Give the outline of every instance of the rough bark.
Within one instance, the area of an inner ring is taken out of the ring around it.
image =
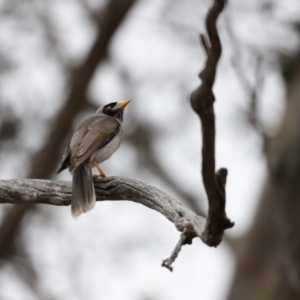
[[[228,219],[225,211],[226,197],[225,189],[227,174],[227,169],[222,168],[216,172],[215,169],[215,124],[214,103],[215,99],[213,91],[213,87],[215,79],[216,70],[222,51],[221,43],[216,25],[217,20],[225,5],[226,0],[215,0],[207,15],[206,20],[207,37],[201,34],[201,41],[207,55],[206,63],[199,76],[202,81],[200,85],[192,94],[190,98],[191,104],[194,110],[200,118],[202,127],[202,174],[205,190],[208,198],[209,206],[209,212],[206,232],[211,246],[218,246],[222,240],[223,236],[225,230],[234,226],[234,223]]]
[[[203,226],[205,218],[197,215],[177,200],[159,189],[137,180],[124,177],[107,177],[95,180],[94,183],[97,201],[127,200],[139,203],[159,212],[176,225],[181,232],[186,225],[178,225],[184,220],[190,219],[194,224],[195,229],[193,229],[194,233],[200,237],[203,230]],[[62,181],[57,181],[33,179],[14,179],[12,180],[4,180],[0,181],[0,203],[23,204],[34,204],[41,203],[59,206],[67,206],[71,204],[72,186],[72,182]]]
[[[164,192],[154,187],[134,179],[119,177],[106,177],[108,178],[98,179],[94,183],[97,201],[114,200],[127,200],[142,204],[161,213],[169,220],[174,223],[177,229],[183,233],[171,257],[164,261],[162,265],[172,270],[171,264],[177,256],[182,245],[190,243],[194,237],[198,237],[205,243],[210,246],[210,239],[207,233],[206,218],[197,215],[174,198],[168,195]],[[34,204],[41,203],[62,206],[71,204],[72,187],[70,182],[30,179],[16,179],[14,180],[8,180],[0,181],[0,203],[25,204]]]

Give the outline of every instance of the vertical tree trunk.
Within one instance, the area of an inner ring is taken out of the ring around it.
[[[244,240],[243,248],[238,255],[236,273],[228,299],[233,300],[241,299],[246,300],[300,299],[300,171],[300,54],[297,59],[293,61],[293,75],[287,83],[286,110],[279,134],[272,140],[267,153],[270,167],[269,177],[267,181],[253,226],[250,232]]]

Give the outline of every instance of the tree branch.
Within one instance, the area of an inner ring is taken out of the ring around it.
[[[199,75],[202,82],[198,88],[193,92],[190,98],[192,107],[200,118],[202,127],[202,138],[203,142],[202,151],[202,176],[209,203],[209,211],[207,224],[204,234],[209,246],[218,246],[222,240],[225,229],[233,227],[234,223],[229,220],[226,215],[225,208],[226,199],[225,192],[226,179],[227,175],[227,170],[222,168],[215,174],[215,117],[213,105],[215,98],[212,90],[216,73],[216,69],[222,50],[221,44],[216,25],[217,18],[224,8],[226,0],[215,0],[206,17],[206,27],[208,36],[201,35],[200,39],[207,55],[206,63],[204,68]]]
[[[111,200],[128,200],[142,204],[161,213],[169,220],[174,223],[176,227],[182,234],[170,258],[163,261],[163,265],[172,271],[172,264],[175,260],[183,245],[192,243],[193,238],[198,237],[209,246],[218,246],[222,240],[224,230],[235,225],[226,217],[225,206],[226,200],[225,189],[227,174],[227,170],[223,168],[215,173],[215,119],[213,106],[214,96],[212,89],[214,82],[217,64],[221,54],[221,45],[216,26],[216,20],[223,9],[225,0],[216,0],[207,15],[206,22],[208,37],[200,36],[207,55],[206,65],[200,75],[203,83],[191,94],[191,105],[201,119],[203,140],[202,158],[202,172],[205,189],[208,196],[209,206],[208,219],[196,214],[172,197],[160,190],[137,180],[119,177],[112,177],[95,180],[94,185],[98,201]],[[70,205],[71,199],[71,182],[62,182],[33,179],[27,180],[16,180],[0,181],[0,203],[26,203],[30,204],[39,203],[45,203],[55,205]]]
[[[206,219],[196,214],[176,199],[159,189],[137,180],[123,177],[107,177],[95,180],[94,183],[97,201],[103,201],[108,200],[112,201],[121,200],[127,200],[139,203],[162,214],[175,225],[178,230],[183,233],[170,258],[165,260],[163,265],[172,270],[171,264],[176,258],[183,244],[191,244],[193,237],[199,237],[205,244],[210,245],[209,236],[205,233],[206,223]],[[4,180],[0,181],[0,203],[23,204],[36,204],[41,203],[60,206],[66,206],[71,204],[72,186],[72,182],[31,179],[14,179],[12,180]]]
[[[205,218],[197,215],[177,200],[159,189],[137,180],[124,177],[106,177],[94,181],[96,195],[97,201],[106,201],[127,200],[142,204],[147,207],[155,210],[161,213],[169,220],[174,223],[179,231],[201,237],[202,232],[204,228]],[[72,182],[62,181],[57,181],[33,179],[13,179],[11,180],[4,180],[0,181],[0,203],[23,204],[36,204],[41,203],[59,206],[66,206],[71,204],[72,186]]]

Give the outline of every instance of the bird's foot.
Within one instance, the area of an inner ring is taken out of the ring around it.
[[[93,174],[93,178],[96,179],[100,178],[104,178],[107,176],[104,174]]]
[[[94,178],[105,177],[106,177],[106,174],[104,172],[95,160],[92,160],[92,162],[99,172],[99,174],[97,174],[93,175]]]

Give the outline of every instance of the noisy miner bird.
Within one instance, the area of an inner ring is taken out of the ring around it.
[[[119,103],[111,103],[99,108],[94,116],[90,117],[84,121],[74,133],[70,142],[63,155],[62,162],[58,172],[59,173],[68,167],[73,176],[72,185],[71,214],[75,217],[90,210],[94,207],[96,200],[93,182],[93,178],[106,177],[99,164],[111,157],[114,152],[118,149],[122,140],[123,132],[122,125],[124,108],[129,104],[131,100],[127,100]],[[98,170],[100,175],[92,175],[91,169],[94,165]]]

